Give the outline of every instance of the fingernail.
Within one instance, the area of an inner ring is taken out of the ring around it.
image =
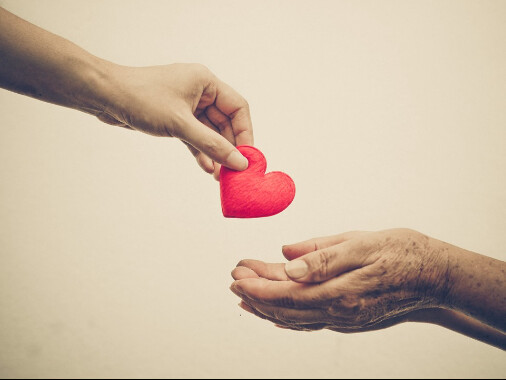
[[[305,276],[308,270],[308,266],[304,260],[294,260],[290,262],[288,262],[285,266],[285,270],[288,276],[293,279],[297,279],[301,278]]]
[[[242,155],[239,151],[235,150],[229,154],[229,155],[227,159],[227,165],[236,170],[245,170],[248,166],[248,159]]]

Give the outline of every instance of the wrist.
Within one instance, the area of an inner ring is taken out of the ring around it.
[[[434,307],[446,307],[448,300],[448,296],[450,281],[451,271],[450,262],[450,254],[451,246],[441,241],[426,237],[425,247],[417,285],[418,292],[425,302],[425,304]]]
[[[440,313],[446,313],[446,309],[450,307],[450,293],[452,285],[452,258],[458,252],[454,252],[459,249],[459,248],[438,240],[436,240],[437,249],[435,251],[438,258],[438,263],[437,278],[435,279],[434,294],[437,301],[437,306],[443,308],[438,311]]]
[[[75,74],[78,79],[70,90],[69,98],[73,99],[73,108],[92,114],[96,116],[104,112],[109,106],[114,88],[114,74],[117,65],[105,60],[90,55],[73,65]]]

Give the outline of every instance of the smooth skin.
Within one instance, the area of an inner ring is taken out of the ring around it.
[[[79,110],[93,115],[105,123],[143,132],[155,136],[176,137],[186,144],[202,169],[218,178],[221,164],[236,170],[247,169],[248,160],[234,147],[240,145],[253,145],[253,132],[248,103],[236,91],[216,77],[209,69],[199,64],[177,64],[149,67],[126,67],[96,57],[67,40],[42,29],[0,8],[0,87],[48,102]]]
[[[232,272],[234,281],[230,289],[242,299],[240,307],[283,328],[305,331],[327,329],[344,333],[361,332],[382,329],[404,322],[423,322],[437,324],[506,350],[506,294],[505,281],[506,263],[459,248],[409,229],[395,229],[378,232],[350,232],[334,236],[318,238],[283,247],[283,253],[290,263],[270,264],[254,260],[242,260]]]

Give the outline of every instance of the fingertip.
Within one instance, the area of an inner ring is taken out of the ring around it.
[[[237,281],[242,279],[253,278],[259,278],[259,276],[251,269],[246,267],[240,266],[238,266],[232,270],[232,277]]]
[[[258,277],[248,277],[237,280],[232,285],[237,292],[242,295],[251,295],[252,291],[254,293],[258,290],[261,285],[261,278],[257,276]]]
[[[237,272],[238,267],[234,268],[231,272],[231,275],[233,279],[237,281],[239,278],[237,277],[239,277]]]
[[[219,163],[215,162],[214,165],[214,171],[213,176],[215,180],[219,182],[220,178],[221,165]]]
[[[240,288],[237,284],[237,280],[233,282],[229,289],[237,296],[240,297],[242,297],[242,291],[241,293]]]
[[[255,314],[253,308],[252,308],[243,301],[242,301],[237,305],[241,308],[247,312],[253,314]]]
[[[243,259],[237,263],[236,267],[243,267],[247,266],[248,260],[249,259]]]
[[[254,270],[259,266],[257,265],[265,265],[265,263],[261,261],[252,259],[242,259],[237,265],[237,267],[245,267]]]
[[[285,258],[290,261],[291,261],[305,254],[305,252],[303,253],[299,253],[294,246],[295,245],[284,245],[282,248],[282,253]]]

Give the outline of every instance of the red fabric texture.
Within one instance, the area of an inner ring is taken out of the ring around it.
[[[236,148],[249,160],[249,165],[247,169],[243,171],[236,171],[222,166],[220,173],[220,191],[223,215],[229,218],[254,218],[271,216],[279,213],[286,209],[294,199],[295,193],[295,185],[292,179],[285,173],[276,171],[265,174],[267,163],[263,154],[257,149],[251,146],[243,145]]]

